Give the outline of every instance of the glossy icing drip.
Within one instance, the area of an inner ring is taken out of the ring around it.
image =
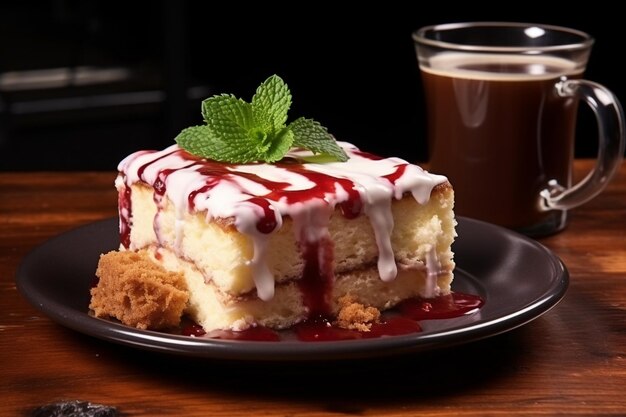
[[[436,248],[433,246],[426,254],[426,258],[425,262],[427,275],[426,284],[423,296],[427,298],[431,298],[437,296],[439,289],[437,285],[438,278],[441,272],[441,264],[437,256]]]
[[[127,234],[132,222],[130,202],[124,203],[123,198],[130,198],[130,186],[138,182],[143,182],[153,187],[157,213],[154,220],[154,228],[159,240],[159,218],[166,196],[174,206],[176,217],[176,251],[180,246],[185,212],[206,212],[207,221],[218,218],[232,218],[238,231],[250,237],[253,243],[254,255],[249,261],[259,297],[264,300],[272,299],[274,292],[274,279],[265,262],[265,257],[269,235],[282,226],[283,217],[288,216],[293,219],[296,238],[308,252],[315,251],[317,256],[306,255],[309,267],[319,272],[324,283],[332,282],[332,257],[328,252],[328,222],[333,211],[337,206],[346,218],[354,218],[364,212],[370,220],[378,248],[378,269],[382,280],[391,281],[397,276],[397,268],[391,244],[393,221],[391,210],[392,199],[401,199],[405,193],[410,193],[420,205],[428,202],[433,187],[446,181],[445,177],[431,174],[399,158],[383,158],[360,151],[351,144],[339,142],[350,158],[347,162],[315,163],[299,163],[299,158],[310,155],[309,151],[293,150],[281,161],[273,165],[263,164],[236,165],[209,161],[196,157],[173,145],[161,151],[142,151],[128,156],[119,165],[120,176],[116,182],[120,195],[120,229],[123,247],[133,249]],[[438,272],[438,261],[430,259],[426,262],[431,283]]]

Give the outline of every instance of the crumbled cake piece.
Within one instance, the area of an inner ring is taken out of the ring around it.
[[[142,329],[164,329],[174,327],[179,324],[189,297],[183,273],[168,271],[160,265],[153,262],[145,251],[112,251],[106,254],[101,255],[96,273],[99,279],[97,286],[92,288],[90,308],[96,317],[113,317],[127,325]]]
[[[355,297],[348,294],[340,298],[339,299],[340,310],[337,316],[336,325],[342,328],[356,330],[364,332],[370,331],[372,324],[377,323],[380,318],[380,312],[377,308],[370,306],[366,306],[355,301]]]

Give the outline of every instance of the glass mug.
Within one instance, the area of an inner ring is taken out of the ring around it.
[[[618,99],[605,87],[582,79],[594,39],[587,34],[576,30],[548,25],[496,22],[471,22],[422,27],[413,34],[426,99],[430,170],[447,176],[455,189],[455,210],[457,214],[483,220],[513,229],[531,236],[539,236],[558,232],[566,226],[568,210],[589,201],[602,191],[621,163],[624,151],[624,116]],[[584,180],[572,186],[572,169],[578,100],[588,103],[595,115],[599,134],[599,150],[596,166]]]

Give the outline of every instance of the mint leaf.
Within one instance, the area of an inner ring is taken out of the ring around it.
[[[202,104],[202,109],[206,124],[217,135],[223,140],[241,140],[241,137],[248,136],[252,139],[257,136],[249,133],[255,130],[256,126],[253,119],[251,105],[244,101],[228,95],[221,95],[204,100]]]
[[[314,120],[301,118],[286,126],[288,111],[291,105],[291,94],[287,86],[280,77],[273,75],[259,86],[250,103],[231,95],[225,94],[214,96],[203,101],[201,109],[205,125],[192,127],[182,130],[175,139],[181,148],[197,156],[230,163],[246,163],[259,161],[276,162],[283,158],[293,145],[311,150],[316,155],[307,159],[314,161],[347,160],[347,156],[326,129]]]
[[[316,154],[322,154],[331,156],[337,160],[343,162],[347,161],[348,157],[344,150],[338,145],[336,141],[321,124],[314,120],[301,117],[297,119],[288,126],[294,132],[294,146],[302,147],[311,151]]]
[[[183,129],[175,139],[179,146],[189,152],[197,156],[225,162],[238,163],[244,163],[256,161],[262,156],[257,147],[252,146],[250,139],[246,136],[236,137],[232,136],[229,140],[224,140],[222,135],[216,133],[208,126],[196,126]]]
[[[216,123],[224,123],[229,122],[230,124],[238,126],[246,130],[251,129],[255,127],[255,122],[252,113],[252,106],[248,103],[231,95],[223,94],[206,99],[202,103],[202,114],[205,121],[208,125]]]
[[[254,119],[258,124],[262,124],[269,130],[279,130],[285,126],[287,119],[287,114],[291,104],[291,94],[287,86],[281,78],[276,75],[270,77],[258,87],[255,94],[252,99],[252,107]]]
[[[288,128],[284,128],[278,132],[268,148],[264,154],[264,160],[267,162],[275,162],[281,160],[293,145],[294,141],[294,135],[292,131]]]
[[[199,156],[203,156],[211,154],[215,151],[215,146],[219,144],[219,137],[215,136],[208,126],[193,126],[182,130],[176,137],[175,140],[180,147],[191,153]],[[206,140],[212,136],[213,140]]]

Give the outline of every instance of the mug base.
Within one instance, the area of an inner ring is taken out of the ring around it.
[[[555,210],[550,212],[542,222],[528,227],[513,229],[517,232],[533,238],[544,237],[558,233],[565,229],[567,222],[567,210]]]

